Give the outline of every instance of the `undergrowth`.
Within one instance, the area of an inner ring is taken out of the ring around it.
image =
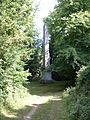
[[[90,66],[88,66],[88,67],[80,71],[80,74],[78,79],[77,80],[76,87],[69,88],[64,92],[65,104],[66,102],[65,106],[67,106],[68,120],[90,120]]]

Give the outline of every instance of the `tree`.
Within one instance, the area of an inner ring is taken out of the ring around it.
[[[42,44],[41,40],[36,38],[35,40],[33,50],[31,55],[30,53],[30,56],[28,60],[27,59],[26,64],[24,68],[26,69],[24,70],[30,70],[28,71],[32,74],[29,76],[28,77],[29,82],[30,81],[37,80],[41,78],[42,70]]]
[[[61,77],[61,79],[65,78],[66,79],[72,79],[76,78],[77,72],[83,65],[87,65],[90,60],[90,55],[89,57],[90,49],[90,14],[89,10],[90,10],[89,6],[90,4],[89,0],[60,0],[60,1],[56,7],[55,7],[53,12],[46,18],[46,23],[48,27],[49,32],[51,36],[51,42],[50,40],[52,59],[52,71],[58,72],[58,73]]]
[[[1,91],[0,98],[0,102],[3,102],[8,96],[13,94],[14,96],[15,90],[20,89],[21,89],[24,82],[29,74],[28,71],[24,71],[24,69],[25,61],[30,58],[29,57],[32,51],[33,41],[33,36],[34,32],[33,25],[33,18],[34,14],[33,13],[32,0],[0,0],[0,93]]]
[[[57,72],[59,75],[59,79],[60,81],[60,76],[66,80],[67,77],[70,81],[70,79],[75,79],[77,76],[76,85],[77,86],[70,88],[68,88],[67,91],[66,99],[67,105],[68,116],[67,120],[89,120],[90,114],[90,6],[90,1],[88,0],[58,0],[59,2],[52,13],[46,18],[46,23],[48,27],[49,32],[51,36],[50,46],[51,50],[50,49],[52,60],[52,64],[51,66],[53,71]]]

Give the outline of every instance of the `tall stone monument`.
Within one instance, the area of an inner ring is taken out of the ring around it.
[[[50,65],[50,59],[49,46],[50,34],[49,36],[48,30],[45,24],[44,23],[43,30],[43,65],[44,71],[42,77],[41,83],[49,83],[53,82],[51,75],[50,69],[49,71],[48,69]]]

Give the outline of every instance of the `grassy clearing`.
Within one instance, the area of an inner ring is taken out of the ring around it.
[[[20,105],[18,106],[17,104],[16,107],[12,110],[11,108],[7,108],[7,110],[5,109],[2,110],[1,120],[24,120],[24,116],[25,116],[31,111],[34,106],[35,105],[39,105],[38,109],[36,111],[32,117],[32,120],[66,120],[65,110],[63,106],[63,100],[62,95],[63,91],[67,86],[68,85],[67,82],[56,82],[52,84],[49,84],[43,85],[38,82],[32,82],[27,86],[26,86],[28,89],[28,93],[27,97],[22,100],[20,104],[20,100],[19,103]]]

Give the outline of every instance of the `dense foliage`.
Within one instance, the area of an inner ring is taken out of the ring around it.
[[[41,44],[40,44],[39,46],[39,43],[35,43],[35,44],[32,54],[30,54],[30,59],[26,61],[26,64],[24,68],[26,69],[24,70],[30,70],[28,71],[32,74],[28,76],[28,81],[34,81],[32,80],[36,81],[34,80],[40,80],[42,73],[42,51]],[[40,43],[41,43],[43,42],[40,41]]]
[[[90,1],[88,0],[58,0],[58,4],[55,8],[53,12],[50,13],[45,22],[48,28],[49,32],[51,36],[50,46],[51,60],[51,65],[52,71],[57,72],[59,75],[59,80],[61,79],[68,80],[66,79],[72,80],[77,78],[77,82],[75,87],[67,90],[66,94],[63,95],[66,96],[67,100],[66,98],[68,109],[68,120],[89,120],[90,118],[90,63],[89,65],[90,59]]]
[[[79,72],[79,75],[76,86],[75,88],[68,88],[66,92],[65,90],[64,96],[67,108],[68,118],[68,120],[89,120],[90,118],[90,65],[85,68],[84,66]]]
[[[83,0],[61,0],[55,8],[53,12],[46,18],[46,23],[48,27],[49,32],[51,36],[50,46],[51,51],[52,67],[52,71],[58,72],[59,76],[60,74],[63,80],[64,76],[65,78],[74,79],[76,75],[76,73],[80,68],[83,65],[87,65],[90,60],[90,22],[90,15],[89,8],[90,2],[87,0],[81,1]]]
[[[26,79],[29,74],[28,71],[24,71],[24,67],[26,60],[28,60],[33,50],[32,45],[33,47],[33,36],[34,32],[33,27],[33,15],[32,0],[0,0],[0,103],[7,101],[8,97],[12,98],[17,90],[18,94],[19,94],[19,91],[22,91],[22,93],[25,93],[23,92],[25,90],[23,86],[22,86]]]

